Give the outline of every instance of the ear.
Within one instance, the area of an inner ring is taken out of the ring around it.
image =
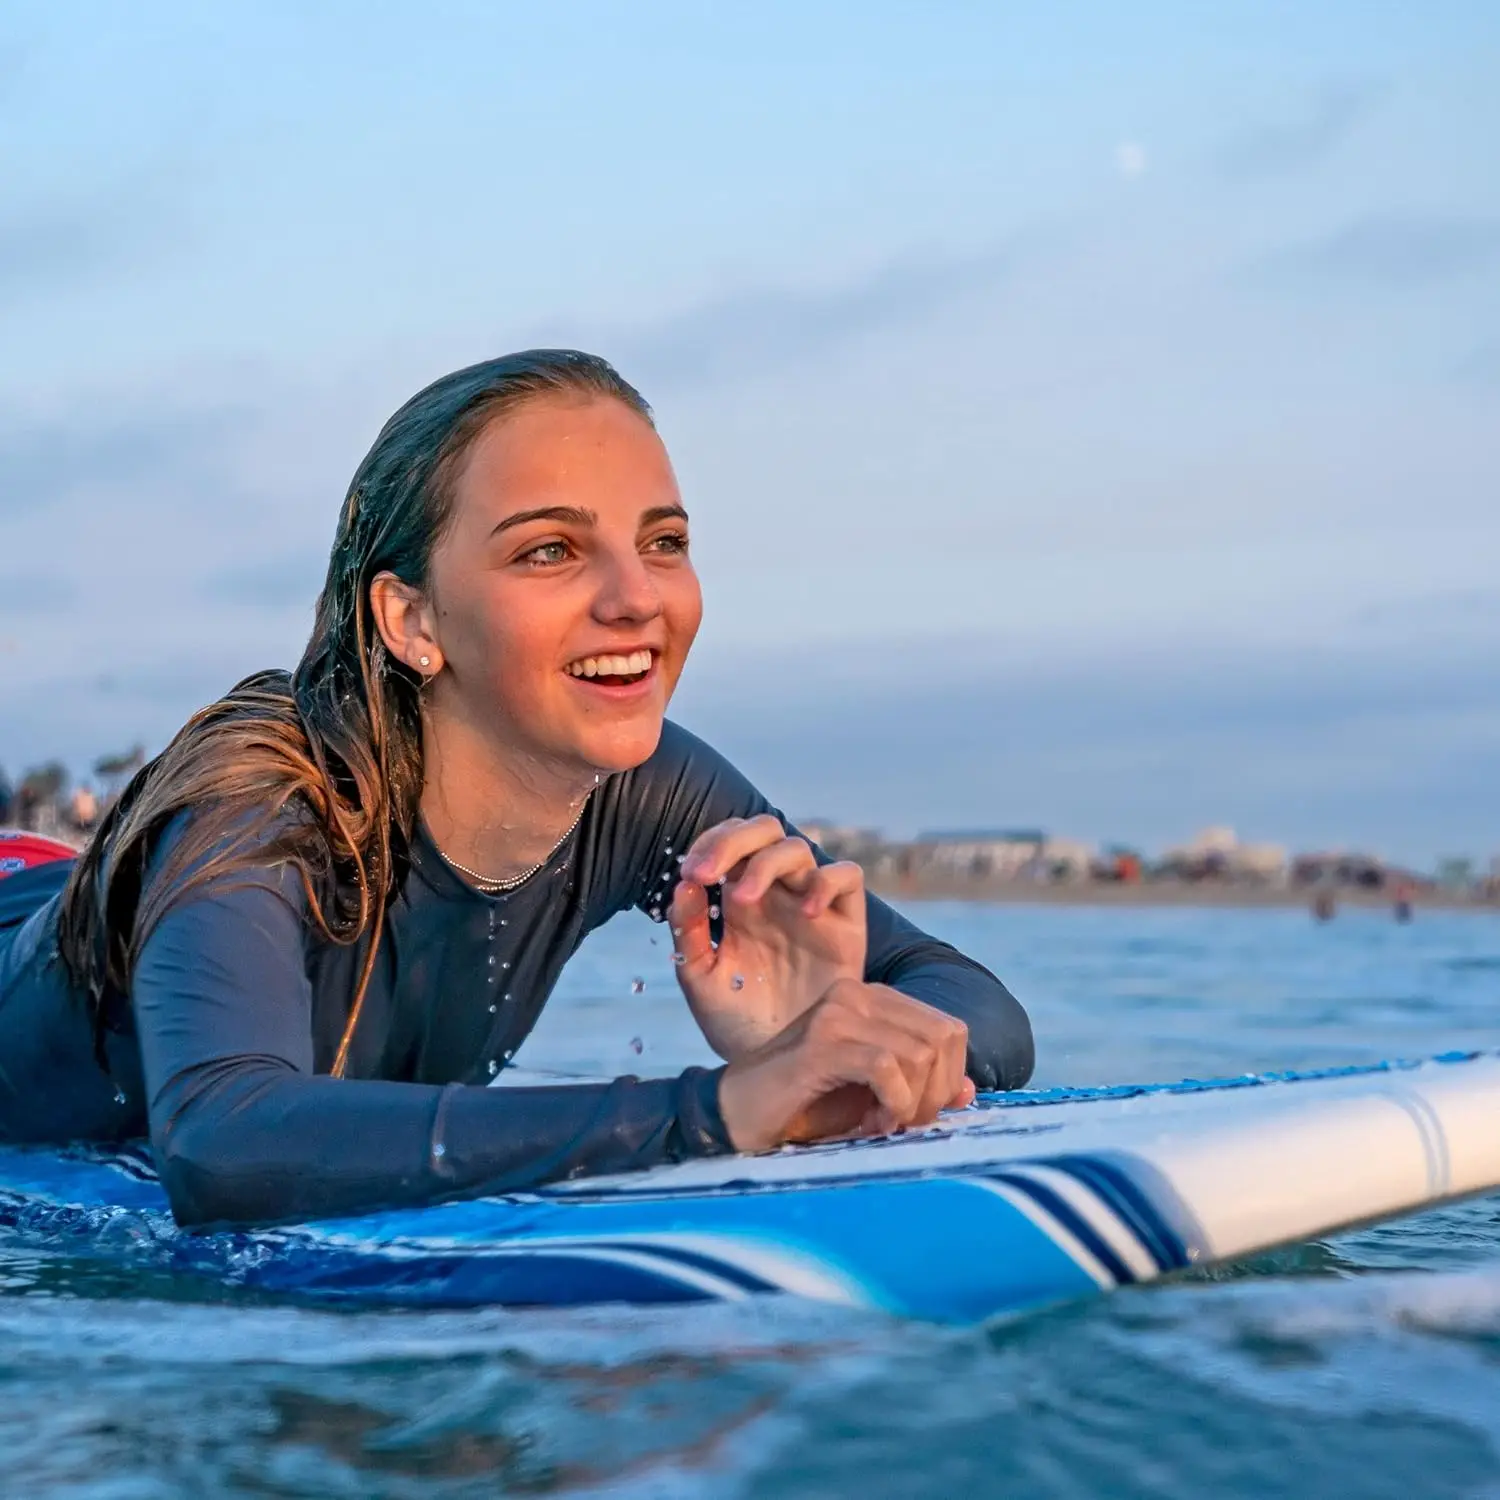
[[[432,629],[432,614],[430,603],[421,591],[403,582],[392,572],[382,571],[371,580],[369,591],[372,614],[388,653],[425,679],[435,676],[442,669],[443,657]]]

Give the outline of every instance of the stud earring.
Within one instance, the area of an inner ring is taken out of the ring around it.
[[[426,668],[430,666],[430,657],[425,655],[419,657],[419,664],[422,668]]]

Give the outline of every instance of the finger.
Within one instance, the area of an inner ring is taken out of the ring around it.
[[[702,885],[688,880],[680,880],[676,886],[669,912],[669,922],[674,940],[674,959],[684,977],[696,977],[712,969],[716,959],[711,936],[708,894]]]
[[[963,1109],[973,1104],[977,1094],[977,1089],[972,1079],[965,1075],[958,1094],[954,1097],[946,1107],[952,1109]]]
[[[804,914],[814,919],[835,906],[840,915],[855,915],[853,897],[863,898],[864,880],[862,868],[852,862],[842,861],[819,867],[807,885],[802,904]]]
[[[807,880],[816,874],[817,868],[810,846],[800,838],[784,837],[777,842],[763,848],[749,858],[743,869],[725,889],[725,898],[740,904],[752,904],[762,899],[772,886],[781,881],[798,893]]]
[[[851,1045],[846,1051],[841,1070],[844,1082],[865,1084],[874,1096],[878,1106],[892,1122],[891,1128],[896,1128],[910,1119],[916,1102],[911,1085],[895,1051],[879,1044],[861,1043]]]
[[[911,1046],[930,1062],[922,1079],[919,1101],[914,1118],[920,1123],[931,1123],[942,1109],[952,1107],[964,1087],[967,1056],[967,1029],[961,1022],[915,999],[883,986],[870,986],[873,1019],[905,1034],[911,1039]]]
[[[778,819],[768,813],[752,819],[729,819],[709,829],[695,840],[684,859],[682,867],[682,876],[704,885],[720,883],[736,865],[768,846],[787,838],[786,832]]]

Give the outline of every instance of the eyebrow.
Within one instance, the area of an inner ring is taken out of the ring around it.
[[[571,506],[550,506],[521,511],[503,519],[491,530],[493,536],[518,526],[538,521],[551,521],[582,527],[594,527],[598,520],[597,513],[584,508]],[[678,504],[650,508],[642,513],[639,524],[645,526],[667,519],[688,520],[687,512]]]

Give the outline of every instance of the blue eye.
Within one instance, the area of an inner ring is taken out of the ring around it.
[[[568,544],[562,541],[550,541],[538,545],[523,555],[523,560],[538,566],[556,565],[567,560],[568,552]]]
[[[647,545],[650,550],[673,555],[685,554],[688,549],[688,537],[684,532],[670,532],[652,539]]]

